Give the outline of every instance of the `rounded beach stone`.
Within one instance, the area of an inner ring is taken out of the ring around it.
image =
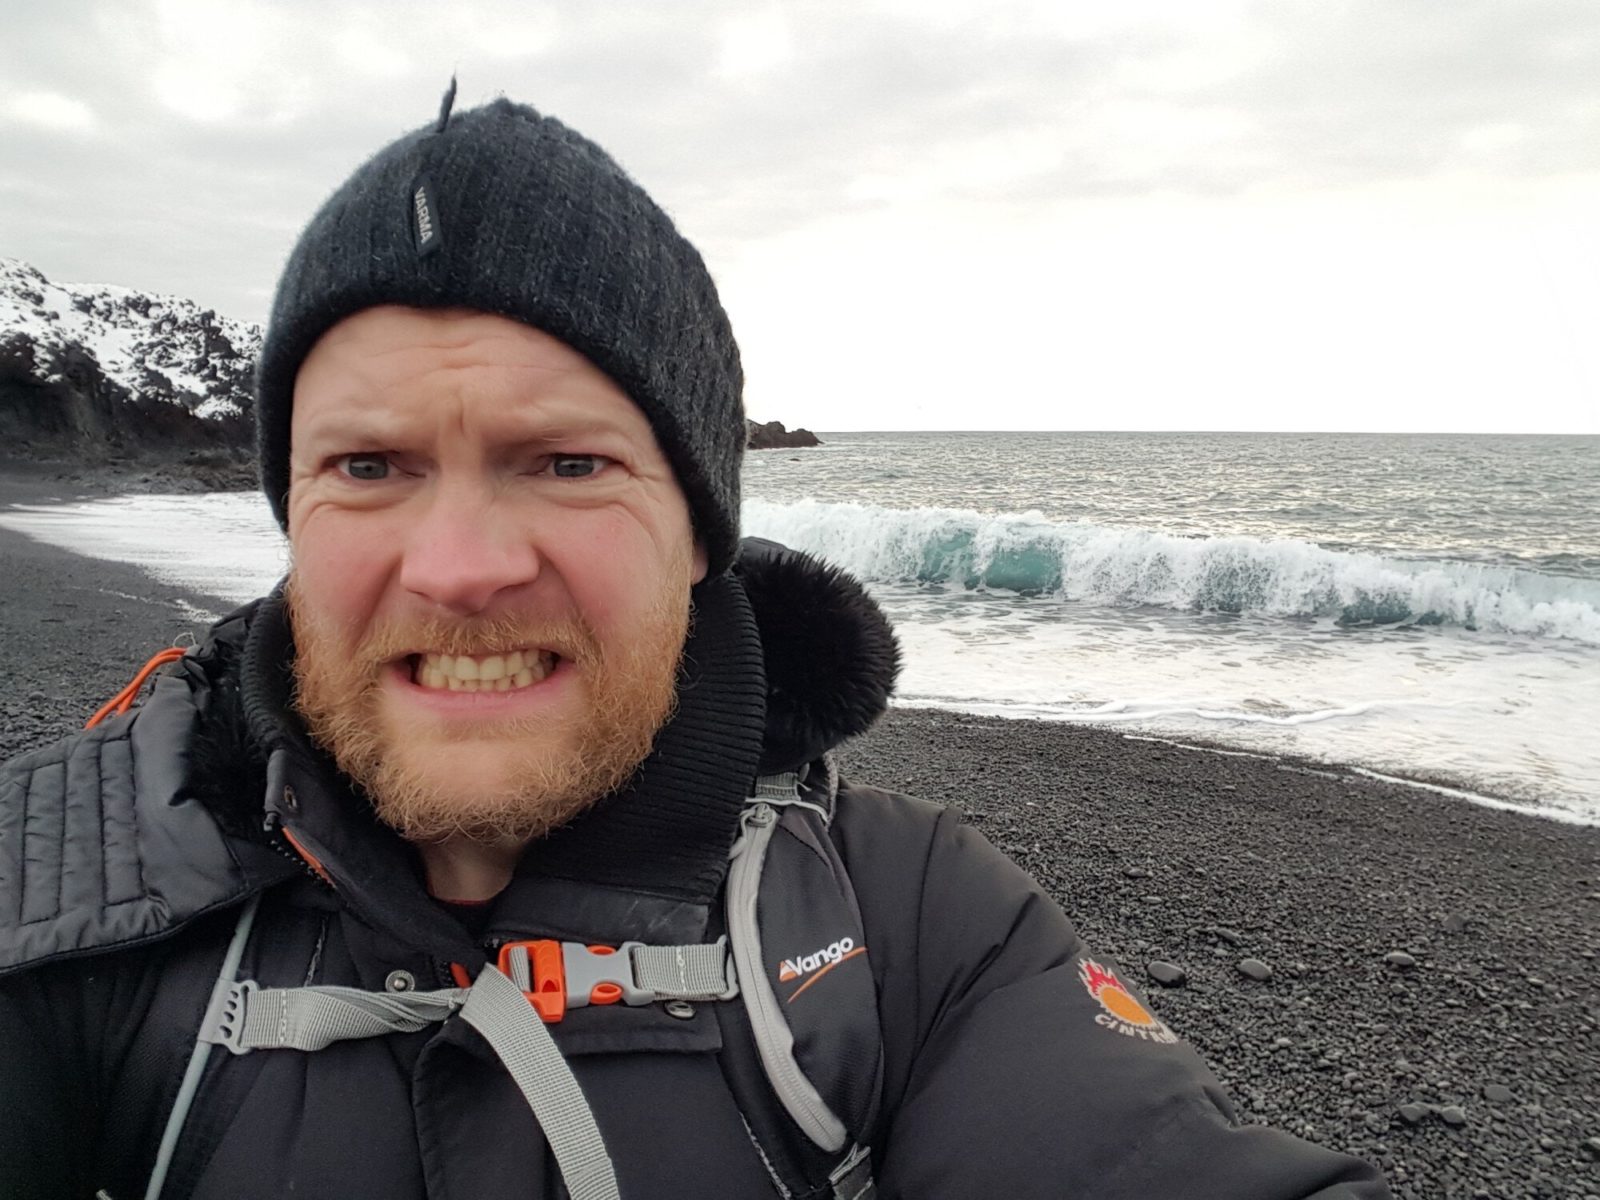
[[[1500,1084],[1490,1084],[1485,1086],[1483,1093],[1485,1099],[1493,1103],[1506,1103],[1511,1101],[1514,1097],[1510,1088]]]
[[[1273,973],[1272,967],[1259,959],[1247,958],[1240,961],[1237,965],[1239,972],[1257,981],[1265,981],[1271,978]]]
[[[1186,982],[1186,972],[1182,967],[1172,963],[1158,960],[1150,962],[1147,966],[1147,972],[1150,978],[1159,984],[1170,987],[1183,986]]]
[[[1456,1105],[1450,1105],[1439,1108],[1438,1112],[1442,1121],[1453,1127],[1461,1127],[1467,1123],[1467,1117],[1463,1107]]]
[[[1386,954],[1383,961],[1391,966],[1402,969],[1410,968],[1416,965],[1416,958],[1407,952],[1396,950]]]
[[[1409,1125],[1417,1125],[1427,1117],[1431,1111],[1428,1105],[1417,1103],[1409,1103],[1399,1106],[1397,1111],[1400,1117]]]

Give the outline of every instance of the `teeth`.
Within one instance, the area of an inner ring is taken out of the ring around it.
[[[462,655],[423,654],[415,672],[415,681],[424,688],[458,691],[506,691],[527,687],[543,679],[554,669],[556,658],[553,652],[525,649],[478,658]]]

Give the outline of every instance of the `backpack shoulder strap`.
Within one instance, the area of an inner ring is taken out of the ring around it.
[[[747,1124],[783,1195],[851,1198],[869,1196],[872,1190],[867,1139],[877,1115],[882,1071],[882,1037],[862,921],[854,889],[827,830],[832,817],[832,790],[801,788],[794,774],[761,778],[743,815],[728,880],[725,913],[727,933],[740,980],[742,1006],[723,1006],[732,1030],[724,1042],[727,1073],[745,1111]]]
[[[726,1001],[715,1006],[724,1027],[722,1065],[751,1137],[780,1195],[791,1200],[866,1200],[874,1194],[868,1136],[877,1118],[882,1071],[882,1047],[874,983],[854,888],[829,835],[832,795],[800,788],[793,775],[762,780],[741,819],[741,835],[733,848],[723,920],[738,987],[727,980],[722,940],[703,946],[667,947],[676,970],[662,972],[643,959],[650,989],[631,982],[644,1001],[675,995]],[[395,997],[346,988],[261,989],[252,981],[235,981],[256,908],[253,902],[244,908],[223,961],[161,1146],[147,1197],[159,1197],[184,1125],[214,1043],[238,1054],[273,1048],[319,1049],[333,1041],[419,1028],[463,1007],[478,988]],[[527,949],[523,949],[522,970],[509,963],[502,991],[529,999]],[[521,1035],[547,1034],[533,1008],[516,1008]],[[524,1089],[537,1113],[542,1088]],[[586,1197],[608,1195],[602,1179],[599,1190],[573,1189]],[[591,979],[578,980],[580,999],[588,998]],[[267,1019],[254,1013],[259,1001],[267,1003]],[[594,1135],[577,1146],[587,1155]]]

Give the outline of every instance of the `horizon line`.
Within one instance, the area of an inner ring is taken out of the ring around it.
[[[1600,432],[1495,430],[1491,431],[1413,430],[1336,430],[1164,429],[1059,429],[1037,428],[950,428],[852,429],[799,426],[787,426],[790,434],[802,428],[816,434],[879,434],[922,433],[957,434],[965,433],[982,434],[1006,433],[1015,434],[1079,434],[1156,435],[1315,436],[1380,436],[1397,437],[1420,436],[1471,437],[1577,437],[1600,438]]]

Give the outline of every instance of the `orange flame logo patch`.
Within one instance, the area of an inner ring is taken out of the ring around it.
[[[1090,995],[1103,1010],[1093,1018],[1097,1024],[1125,1035],[1163,1044],[1176,1043],[1178,1037],[1141,1003],[1110,969],[1086,958],[1080,964],[1080,978]]]

